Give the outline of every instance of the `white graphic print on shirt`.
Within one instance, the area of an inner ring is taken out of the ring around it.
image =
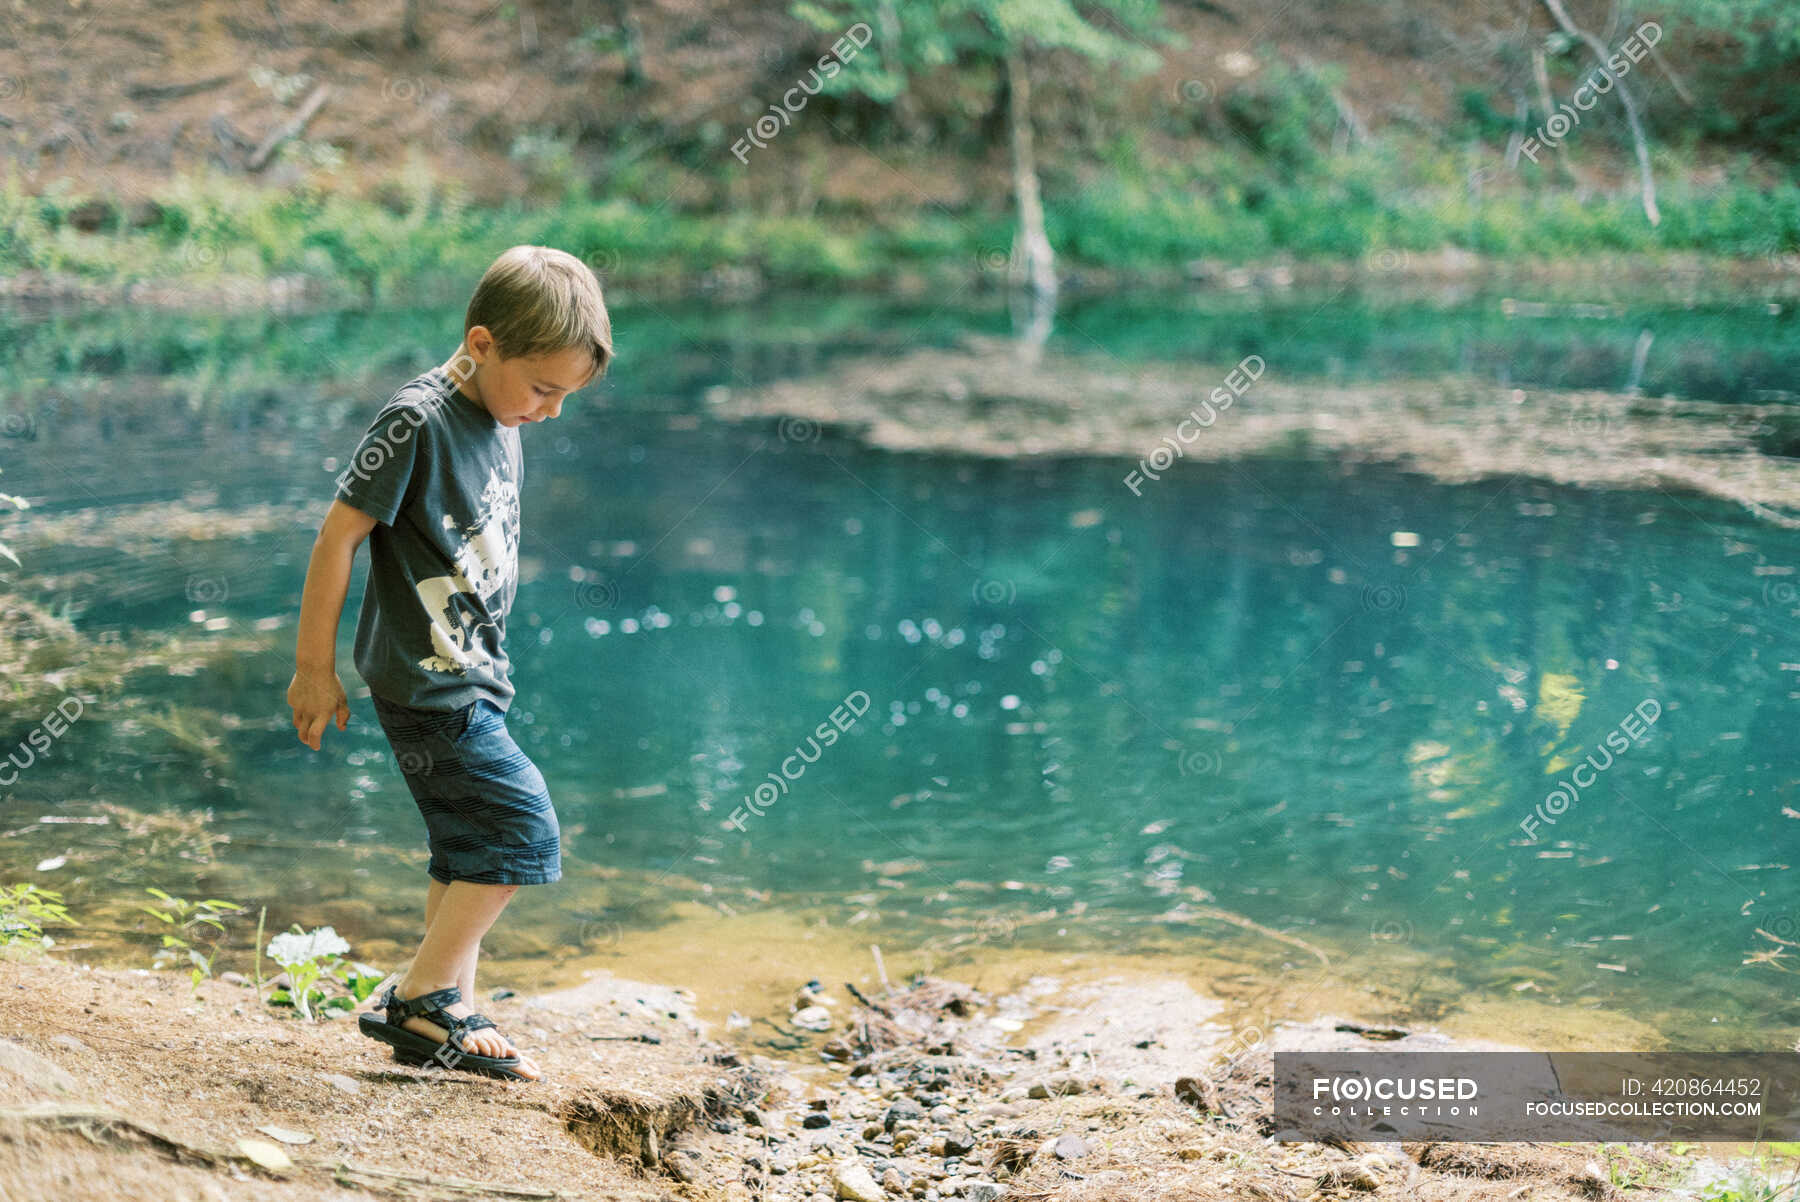
[[[416,588],[430,625],[431,641],[435,654],[418,662],[427,671],[462,674],[471,668],[489,669],[493,660],[477,637],[480,630],[495,623],[481,621],[471,598],[479,599],[483,606],[516,579],[520,515],[517,486],[494,470],[483,490],[480,511],[474,521],[463,529],[453,574],[418,580]],[[446,529],[454,525],[454,519],[445,514]]]

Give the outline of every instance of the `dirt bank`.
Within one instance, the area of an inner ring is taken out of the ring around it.
[[[861,1199],[1295,1199],[1349,1192],[1376,1197],[1568,1199],[1669,1196],[1652,1183],[1676,1179],[1686,1164],[1650,1145],[1283,1145],[1266,1138],[1272,1048],[1355,1045],[1366,1037],[1331,1018],[1246,1035],[1203,1020],[1219,1006],[1183,985],[1125,981],[1062,991],[1050,980],[1001,998],[930,977],[867,998],[830,986],[799,999],[823,1013],[792,1015],[794,1029],[817,1029],[814,1056],[780,1062],[709,1038],[683,992],[599,974],[571,990],[481,1003],[547,1070],[543,1083],[513,1083],[397,1066],[342,1017],[313,1025],[257,1003],[251,986],[207,980],[195,999],[177,974],[81,967],[49,959],[0,963],[0,1198],[317,1199],[358,1198]],[[1445,1036],[1407,1035],[1418,1047],[1453,1047]]]

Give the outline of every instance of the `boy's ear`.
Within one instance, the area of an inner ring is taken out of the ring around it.
[[[491,354],[495,347],[495,339],[486,326],[474,325],[466,331],[464,340],[470,352],[479,360]]]

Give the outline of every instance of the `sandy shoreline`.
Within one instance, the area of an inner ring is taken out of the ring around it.
[[[700,1019],[694,993],[598,971],[566,989],[481,1003],[547,1070],[543,1083],[512,1083],[396,1065],[344,1017],[311,1024],[256,1002],[250,985],[209,979],[192,998],[184,975],[71,965],[52,958],[0,960],[0,1197],[324,1199],[342,1197],[712,1199],[807,1202],[817,1199],[1128,1199],[1295,1198],[1344,1192],[1439,1199],[1657,1197],[1694,1170],[1690,1159],[1659,1145],[1283,1144],[1268,1138],[1271,1051],[1368,1046],[1371,1031],[1340,1015],[1246,1029],[1219,1021],[1228,1007],[1179,980],[1117,975],[1074,983],[1039,976],[1013,991],[987,993],[939,976],[865,989],[833,981],[797,1000],[825,1011],[790,1027],[824,1026],[805,1050],[774,1058]],[[1418,1029],[1381,1047],[1482,1050],[1506,1046]]]

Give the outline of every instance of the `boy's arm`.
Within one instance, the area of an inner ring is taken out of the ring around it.
[[[349,716],[347,696],[335,669],[336,636],[349,585],[356,550],[374,528],[377,520],[341,500],[335,500],[327,513],[312,551],[303,590],[296,651],[296,673],[287,693],[298,738],[314,750],[320,750],[325,726],[335,717],[339,731],[346,729]]]

